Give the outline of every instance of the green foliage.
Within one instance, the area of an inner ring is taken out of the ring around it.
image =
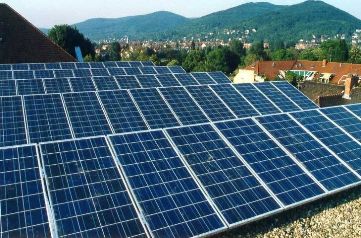
[[[87,54],[84,58],[84,62],[92,62],[93,61],[93,57],[89,54]]]
[[[238,66],[240,62],[240,58],[239,55],[230,50],[227,46],[222,48],[218,48],[208,53],[206,57],[206,70],[209,71],[222,71],[227,74],[229,74],[233,72]]]
[[[347,44],[345,40],[330,40],[321,44],[320,48],[321,48],[323,56],[326,56],[325,59],[336,62],[344,62],[348,60],[348,48]]]
[[[273,61],[290,60],[296,60],[298,56],[298,52],[294,48],[290,48],[288,49],[280,49],[273,51],[270,52],[270,56]]]
[[[167,65],[168,66],[178,66],[180,64],[178,60],[174,59],[170,61]]]
[[[296,74],[290,71],[288,71],[285,76],[285,79],[290,83],[296,87],[298,86],[298,82],[302,81],[303,79],[303,77]]]
[[[50,39],[61,47],[74,57],[76,57],[75,52],[75,47],[78,46],[80,47],[83,55],[87,55],[89,54],[93,56],[94,56],[95,52],[94,51],[94,47],[89,39],[85,38],[77,29],[72,27],[68,25],[56,25],[49,31],[48,35]]]
[[[361,64],[361,49],[358,47],[352,47],[349,53],[349,60],[351,63],[360,64]]]
[[[118,42],[114,42],[110,44],[109,53],[109,60],[112,61],[119,61],[121,58],[120,54],[121,48],[119,43]]]
[[[187,55],[182,65],[184,69],[188,72],[195,71],[204,71],[205,69],[204,63],[205,61],[206,56],[204,51],[198,50],[191,50]]]

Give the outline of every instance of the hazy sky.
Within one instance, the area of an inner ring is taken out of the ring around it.
[[[243,0],[0,0],[0,2],[4,2],[8,4],[38,27],[50,27],[56,24],[73,24],[90,18],[101,17],[113,18],[133,15],[137,15],[149,13],[161,10],[170,11],[188,17],[198,17],[220,10],[222,10],[242,4],[251,1]],[[326,0],[324,1],[348,12],[361,19],[361,13],[360,0]],[[268,2],[287,5],[302,2],[302,0],[269,0]],[[260,2],[256,0],[252,2]]]

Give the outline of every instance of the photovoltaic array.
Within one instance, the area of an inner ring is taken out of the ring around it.
[[[180,66],[167,67],[154,65],[150,62],[92,62],[88,63],[61,63],[0,65],[0,237],[194,237],[212,235],[280,212],[361,184],[361,104],[321,109],[290,84],[281,81],[235,85],[221,72],[186,73]]]

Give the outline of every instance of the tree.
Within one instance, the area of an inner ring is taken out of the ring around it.
[[[184,61],[182,65],[184,69],[188,72],[195,71],[205,71],[205,56],[204,51],[198,50],[193,50],[189,52]]]
[[[232,51],[227,47],[223,47],[225,48],[218,48],[208,53],[206,57],[206,67],[207,71],[221,71],[227,74],[229,74],[233,72],[238,66],[240,62],[240,58],[239,55]]]
[[[250,54],[256,55],[258,59],[265,60],[269,59],[268,58],[264,48],[264,43],[263,41],[261,42],[257,42],[253,44],[249,51]]]
[[[361,49],[358,47],[352,47],[349,53],[349,60],[351,63],[360,64],[361,64]]]
[[[109,60],[113,61],[117,61],[121,60],[121,54],[120,56],[121,48],[119,42],[114,42],[110,44],[109,51]]]
[[[258,59],[257,55],[253,54],[247,54],[245,58],[244,59],[244,64],[247,66],[254,64]]]
[[[246,49],[245,51],[244,46],[242,42],[238,40],[232,40],[229,47],[231,51],[238,55],[239,57],[240,58],[246,54]]]
[[[303,79],[303,77],[296,74],[290,71],[288,71],[285,76],[285,79],[290,83],[296,87],[298,86],[298,82],[302,81]]]
[[[87,55],[90,54],[93,58],[95,54],[93,43],[92,45],[92,43],[89,39],[85,38],[83,34],[82,34],[75,28],[68,25],[57,25],[50,29],[50,30],[48,34],[49,38],[55,43],[57,44],[73,56],[76,57],[75,51],[75,47],[78,46],[80,47],[83,55]]]
[[[323,54],[327,60],[337,62],[346,62],[348,59],[348,55],[349,53],[347,44],[345,40],[330,40],[321,44],[320,48],[321,48]]]
[[[171,60],[167,65],[168,66],[175,66],[179,65],[179,61],[175,59]]]

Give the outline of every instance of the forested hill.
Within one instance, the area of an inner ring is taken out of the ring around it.
[[[225,29],[231,29],[243,31],[247,29],[257,29],[256,33],[250,35],[250,39],[262,40],[266,39],[271,40],[287,39],[289,41],[294,41],[304,38],[308,39],[315,35],[326,35],[333,36],[337,34],[342,33],[349,35],[356,29],[361,27],[361,20],[343,11],[321,1],[311,1],[289,6],[281,6],[263,2],[257,3],[248,3],[226,10],[214,13],[203,17],[191,19],[169,12],[157,12],[146,15],[127,17],[115,19],[91,19],[75,25],[79,30],[92,40],[98,40],[128,36],[132,40],[140,40],[151,39],[155,40],[176,39],[180,39],[192,36],[196,37],[210,33],[215,37],[221,37]]]

